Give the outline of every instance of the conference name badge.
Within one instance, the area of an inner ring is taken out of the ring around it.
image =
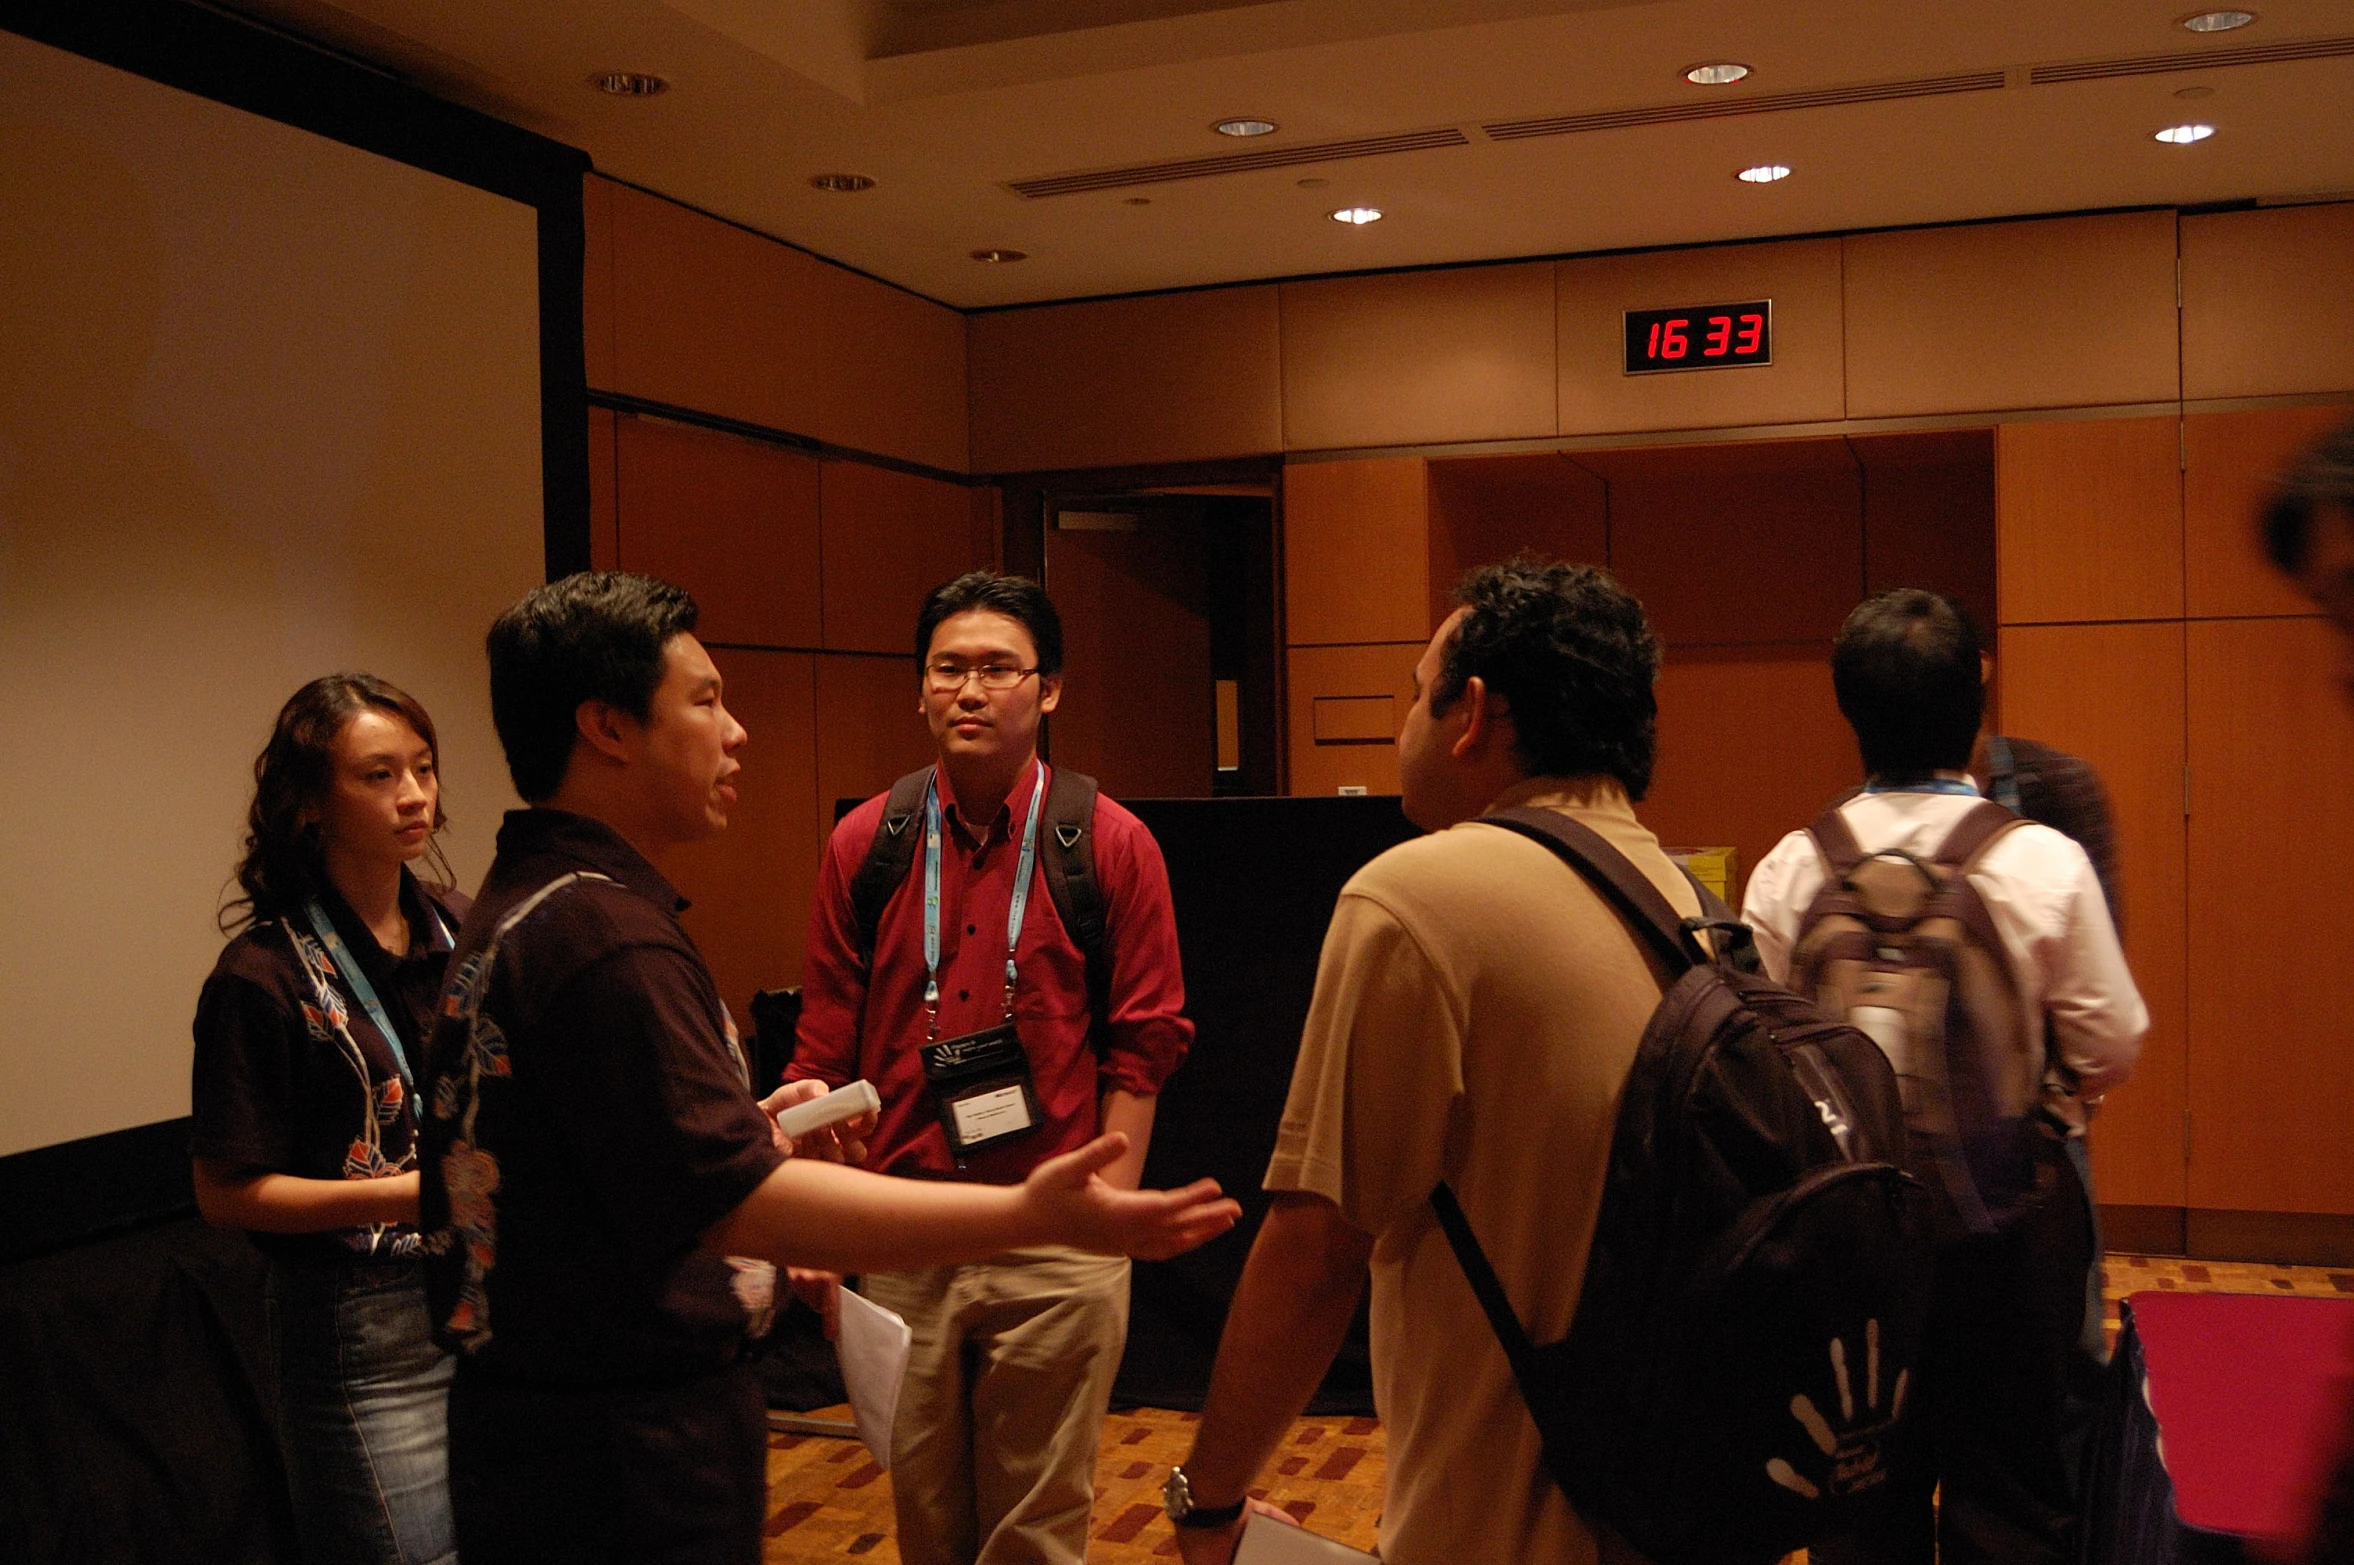
[[[1032,1133],[1043,1124],[1029,1062],[1012,1021],[996,1027],[922,1045],[921,1059],[926,1079],[938,1103],[940,1120],[951,1151],[961,1165],[974,1155]]]

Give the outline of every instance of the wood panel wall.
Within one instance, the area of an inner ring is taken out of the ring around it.
[[[589,175],[586,186],[585,317],[590,388],[749,423],[833,445],[954,472],[967,471],[970,458],[965,320],[959,313],[742,228],[626,185]]]
[[[2256,507],[2268,476],[2297,447],[2345,414],[2342,405],[2191,413],[2186,418],[2004,425],[1998,446],[2003,638],[1999,670],[2006,729],[2082,754],[2104,774],[2117,819],[2128,956],[2154,1017],[2137,1076],[2114,1095],[2095,1131],[2095,1171],[2104,1203],[2172,1210],[2186,1231],[2277,1258],[2319,1257],[2292,1223],[2248,1221],[2248,1213],[2354,1214],[2354,1180],[2341,1175],[2354,1137],[2354,1078],[2342,1042],[2354,1025],[2354,1000],[2306,975],[2344,966],[2348,938],[2312,914],[2354,826],[2337,802],[2354,794],[2354,723],[2332,674],[2339,654],[2327,624],[2278,582],[2253,543]]]
[[[920,713],[910,638],[922,596],[941,581],[995,557],[966,488],[655,418],[605,413],[592,426],[610,452],[613,555],[598,562],[660,576],[689,590],[702,610],[699,630],[727,682],[725,698],[750,731],[736,815],[726,835],[686,856],[677,883],[694,905],[687,919],[740,1023],[754,991],[799,983],[817,865],[838,797],[874,794],[933,753]]]

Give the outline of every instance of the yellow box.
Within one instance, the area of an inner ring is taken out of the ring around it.
[[[1666,850],[1670,858],[1689,872],[1692,877],[1730,906],[1737,863],[1737,849],[1729,846],[1684,849],[1672,848]]]

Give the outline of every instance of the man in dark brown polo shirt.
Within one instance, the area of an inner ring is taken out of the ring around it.
[[[489,635],[493,713],[518,791],[533,807],[507,816],[495,861],[458,936],[425,1081],[423,1225],[436,1334],[460,1356],[450,1409],[452,1487],[461,1555],[474,1565],[506,1560],[757,1561],[763,1523],[765,1411],[742,1345],[769,1302],[768,1260],[846,1272],[936,1266],[1048,1241],[1110,1253],[1169,1255],[1224,1230],[1235,1212],[1208,1181],[1178,1192],[1121,1192],[1094,1176],[1125,1148],[1117,1135],[1045,1164],[1022,1185],[999,1188],[890,1180],[787,1152],[767,1112],[820,1090],[812,1083],[756,1104],[742,1050],[660,865],[674,849],[725,829],[747,734],[723,706],[720,676],[693,634],[697,609],[685,592],[639,575],[578,575],[536,590],[502,616]]]

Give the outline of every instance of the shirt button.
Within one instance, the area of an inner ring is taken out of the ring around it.
[[[977,934],[977,927],[969,922],[964,931],[969,935]]]
[[[959,990],[959,1001],[965,1001],[969,1000],[969,991],[963,990]]]

